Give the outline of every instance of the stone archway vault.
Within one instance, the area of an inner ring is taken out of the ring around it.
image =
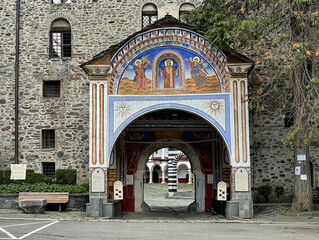
[[[195,175],[195,202],[191,206],[190,211],[203,212],[205,211],[205,176],[202,171],[200,161],[198,156],[192,147],[188,144],[180,140],[176,139],[163,139],[149,145],[143,152],[139,160],[137,170],[134,175],[134,182],[135,204],[135,211],[137,212],[148,211],[147,205],[144,202],[144,193],[143,176],[145,172],[145,167],[149,157],[152,153],[159,149],[169,147],[176,148],[180,150],[187,155],[191,163],[194,175]]]

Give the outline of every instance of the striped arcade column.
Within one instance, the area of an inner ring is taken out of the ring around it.
[[[177,192],[177,166],[178,160],[173,159],[169,159],[168,162],[168,197],[173,197],[175,192]]]

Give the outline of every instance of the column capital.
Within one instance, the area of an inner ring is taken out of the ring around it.
[[[230,72],[232,78],[237,77],[244,78],[248,77],[249,74],[253,68],[254,65],[253,64],[249,64],[245,63],[246,64],[240,63],[229,63],[227,66]]]
[[[82,67],[88,75],[89,75],[92,80],[95,80],[95,78],[106,78],[109,72],[110,72],[111,66],[109,65],[86,65]]]

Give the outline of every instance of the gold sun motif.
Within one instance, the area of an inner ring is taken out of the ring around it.
[[[128,118],[126,117],[130,115],[130,107],[129,107],[127,102],[121,102],[115,106],[115,110],[117,113],[117,117],[120,116],[123,118]]]
[[[214,115],[216,118],[216,114],[218,113],[221,113],[223,109],[223,103],[220,101],[216,100],[212,100],[207,103],[208,112],[210,115]]]

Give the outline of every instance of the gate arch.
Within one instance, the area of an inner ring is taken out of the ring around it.
[[[188,112],[192,114],[196,115],[207,121],[219,133],[226,145],[231,156],[231,141],[230,118],[230,112],[228,107],[229,105],[229,98],[224,96],[222,97],[226,100],[225,113],[225,130],[218,122],[218,121],[208,114],[203,111],[192,106],[187,105],[178,103],[165,103],[155,104],[151,106],[142,109],[134,113],[123,121],[114,132],[115,133],[109,135],[109,145],[108,158],[110,160],[111,152],[118,137],[125,128],[132,122],[143,115],[156,111],[161,110],[178,110]],[[110,129],[114,129],[114,122],[110,120]]]
[[[188,144],[178,139],[162,139],[155,142],[149,145],[143,152],[140,157],[138,164],[137,170],[134,175],[134,184],[135,204],[134,202],[136,212],[149,211],[148,205],[144,201],[144,193],[143,176],[145,172],[145,167],[149,157],[152,153],[159,149],[169,147],[176,148],[183,152],[187,156],[190,161],[192,165],[193,172],[195,176],[195,202],[190,205],[190,211],[203,212],[205,211],[205,176],[201,170],[201,166],[199,158],[194,149]]]

